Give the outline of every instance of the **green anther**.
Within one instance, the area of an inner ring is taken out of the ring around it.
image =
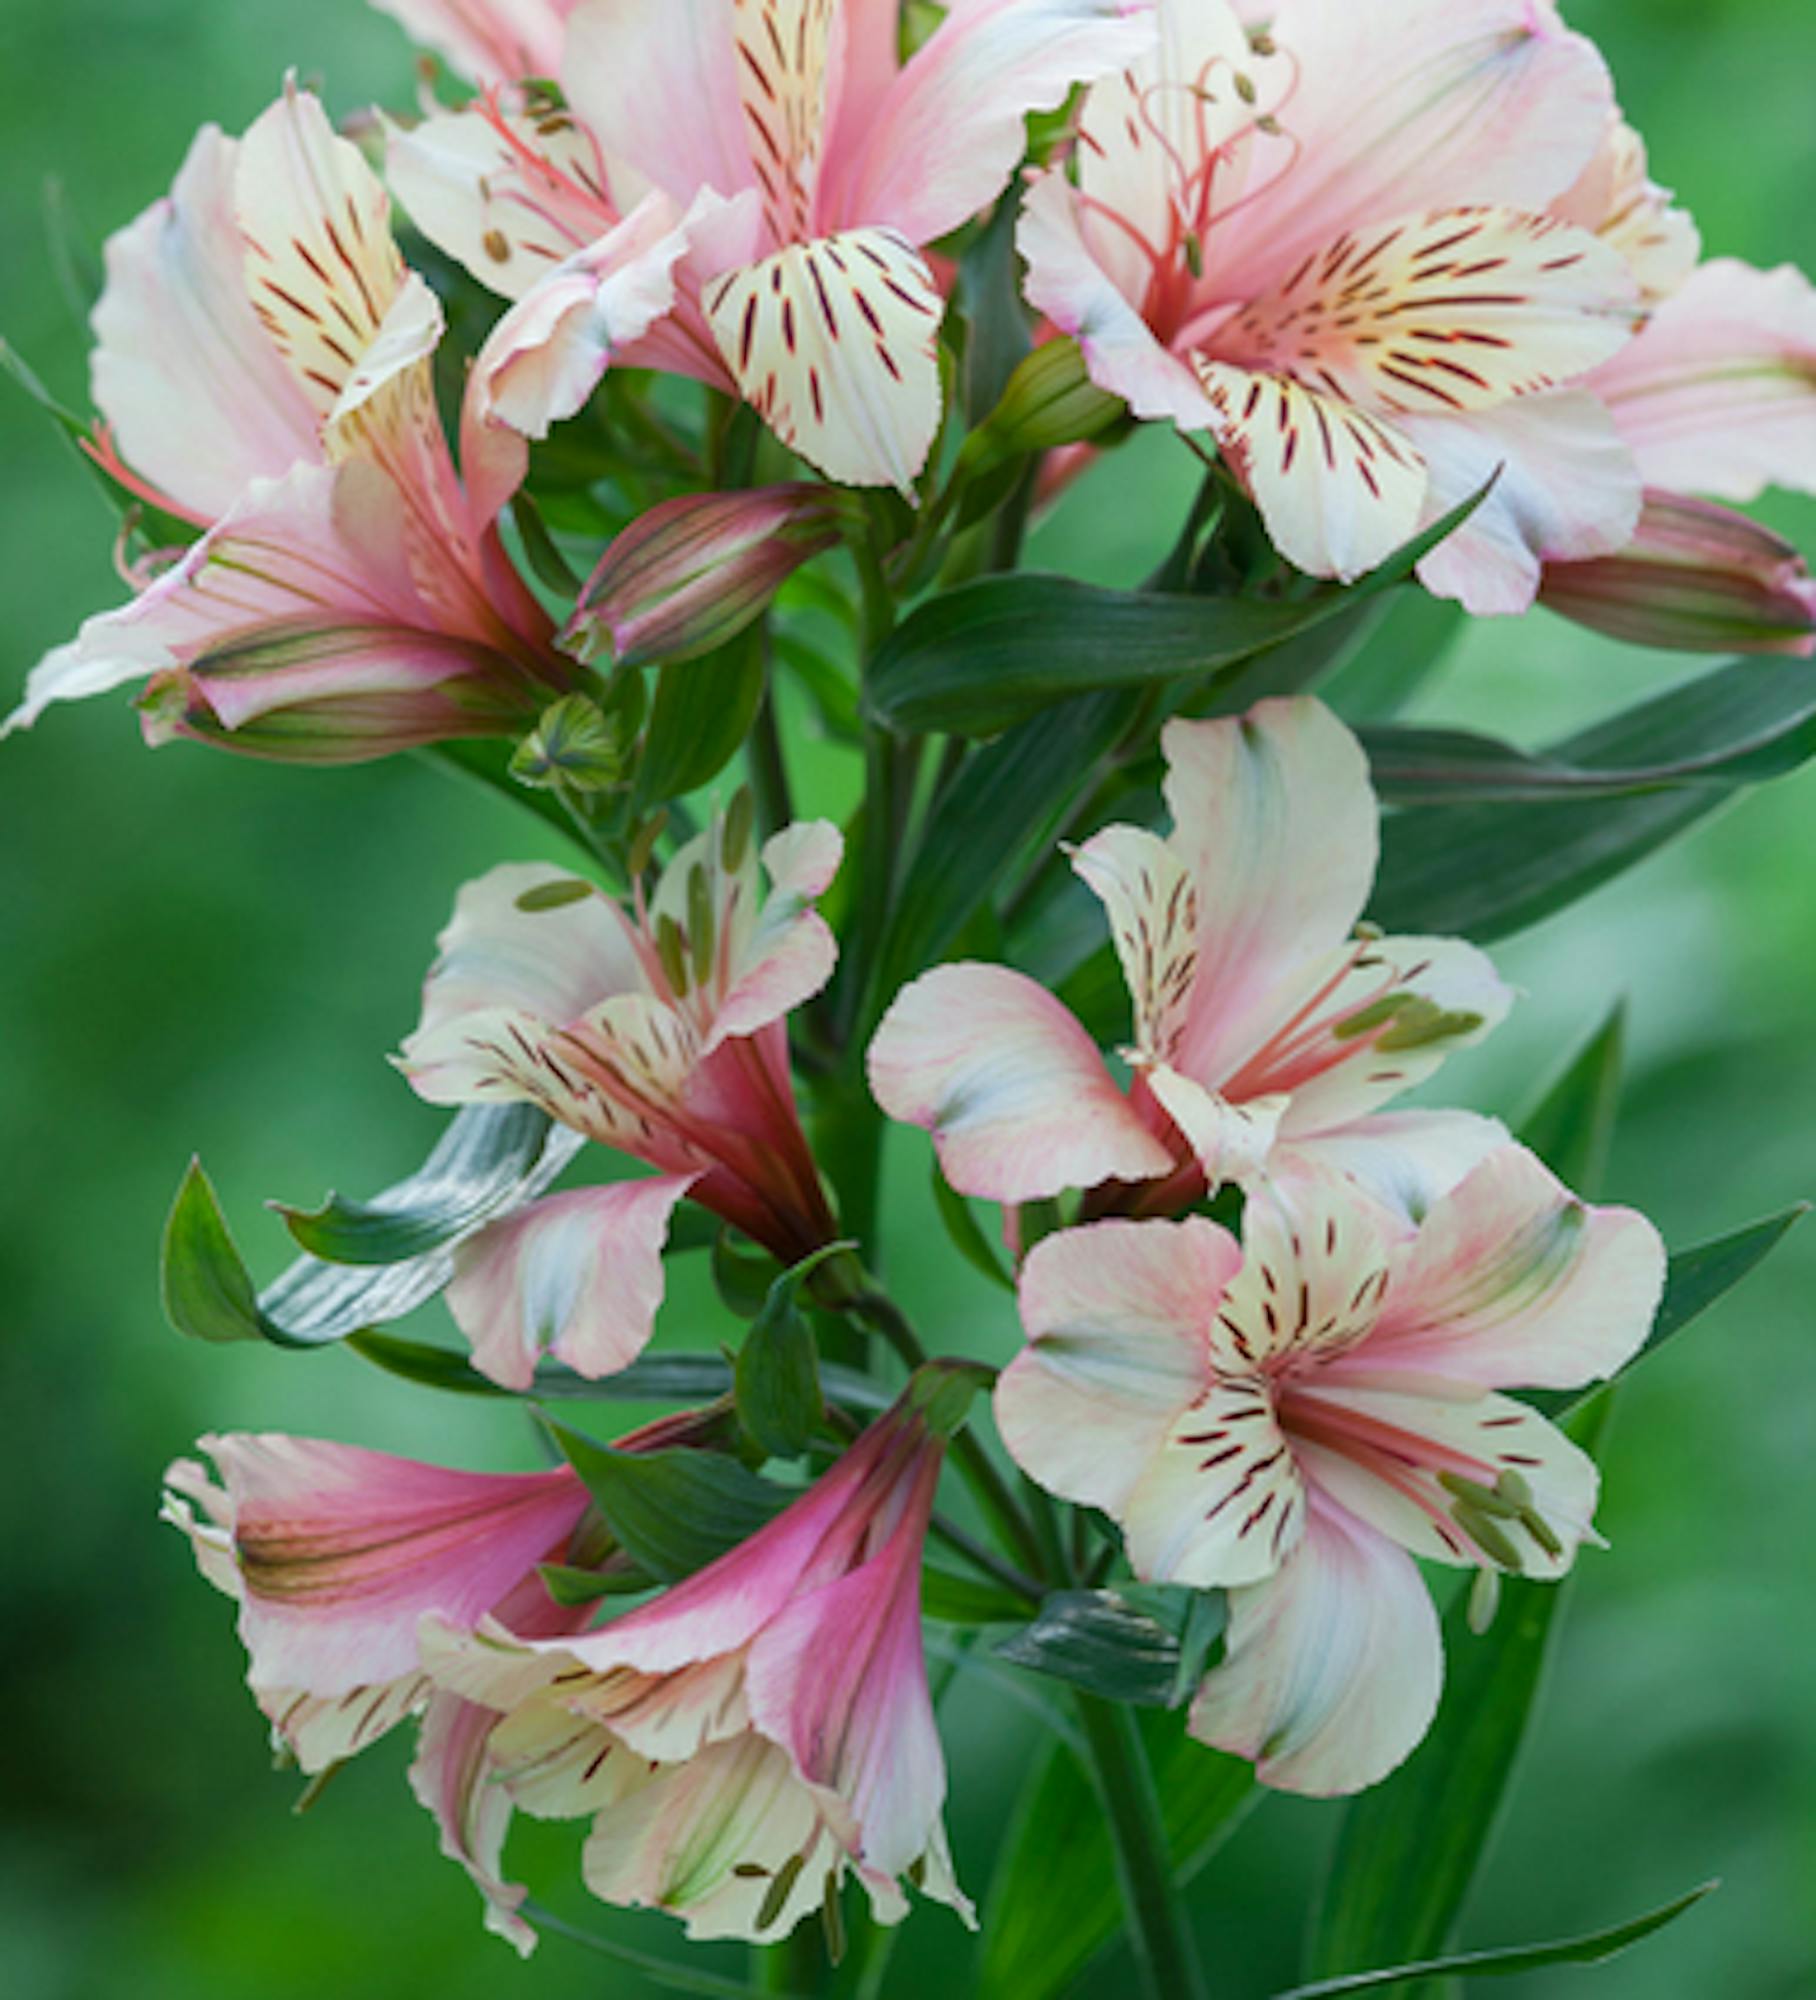
[[[1487,1556],[1507,1570],[1517,1574],[1523,1570],[1523,1560],[1515,1544],[1490,1517],[1468,1503],[1459,1500],[1453,1508],[1453,1515],[1458,1524]]]
[[[754,1928],[759,1932],[767,1928],[781,1916],[790,1895],[804,1867],[805,1855],[798,1853],[789,1857],[776,1872],[756,1916]]]
[[[1258,93],[1252,80],[1244,73],[1237,71],[1234,75],[1234,84],[1238,96],[1244,104],[1252,107],[1258,100]]]
[[[1252,52],[1259,58],[1264,60],[1273,56],[1277,51],[1277,45],[1267,32],[1257,30],[1250,34],[1249,41]]]
[[[843,1961],[847,1946],[847,1939],[839,1893],[839,1871],[835,1866],[827,1870],[823,1900],[820,1913],[825,1936],[827,1955],[831,1964],[836,1967]]]
[[[754,823],[754,799],[748,787],[740,787],[726,812],[721,835],[721,852],[727,873],[736,873],[741,866],[748,850]]]
[[[1520,1520],[1527,1532],[1546,1554],[1555,1560],[1563,1555],[1563,1545],[1549,1524],[1535,1508],[1529,1508],[1521,1512]]]
[[[1204,271],[1203,246],[1196,232],[1188,232],[1185,237],[1183,247],[1186,262],[1191,275],[1195,280],[1202,279]]]
[[[1406,993],[1391,993],[1350,1015],[1336,1025],[1332,1032],[1338,1040],[1353,1039],[1392,1019],[1414,1001],[1414,996]]]
[[[697,863],[690,870],[687,886],[688,933],[691,942],[693,971],[696,982],[705,983],[713,966],[716,938],[716,917],[709,881],[704,867]]]
[[[1467,1622],[1472,1633],[1479,1637],[1485,1635],[1492,1625],[1499,1607],[1501,1592],[1500,1572],[1490,1567],[1483,1567],[1477,1571],[1471,1587],[1467,1608]]]
[[[1533,1508],[1534,1496],[1530,1485],[1522,1475],[1510,1467],[1502,1471],[1496,1481],[1495,1494],[1517,1513]]]
[[[626,859],[627,871],[632,878],[640,877],[649,865],[657,841],[665,830],[668,822],[667,808],[660,808],[639,830]]]
[[[526,913],[536,913],[561,908],[591,897],[595,892],[593,884],[578,878],[565,878],[533,886],[516,897],[516,908]]]
[[[658,957],[673,992],[678,998],[688,990],[689,982],[686,955],[686,940],[680,926],[671,914],[664,912],[657,921],[656,938]]]
[[[1430,1008],[1430,1017],[1413,1020],[1406,1014],[1378,1040],[1376,1047],[1386,1053],[1414,1048],[1469,1033],[1482,1026],[1483,1017],[1477,1012],[1439,1010],[1429,1002],[1419,1002],[1422,1007]]]
[[[771,1872],[766,1865],[754,1862],[741,1862],[734,1865],[731,1872],[736,1879],[767,1879]]]
[[[1455,1498],[1492,1517],[1511,1519],[1520,1519],[1523,1509],[1521,1503],[1503,1497],[1497,1488],[1491,1489],[1456,1473],[1445,1471],[1438,1474],[1440,1484]]]

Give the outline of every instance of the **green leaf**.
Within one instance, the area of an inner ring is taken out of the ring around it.
[[[1069,1744],[1055,1740],[1023,1791],[986,1899],[977,2000],[1055,2000],[1122,1928],[1124,1914],[1111,1838],[1091,1781]],[[1205,1867],[1259,1797],[1249,1763],[1212,1751],[1187,1736],[1181,1718],[1147,1709],[1136,1716],[1151,1765],[1176,1878],[1184,1884]]]
[[[1604,1022],[1520,1124],[1517,1136],[1561,1179],[1585,1196],[1597,1193],[1604,1178],[1618,1105],[1625,1040],[1625,1001],[1617,1002]]]
[[[995,408],[1011,376],[1032,345],[1014,242],[1021,206],[1021,189],[1012,186],[961,256],[959,266],[959,296],[967,330],[963,372],[963,403],[969,422],[975,427]]]
[[[814,1333],[799,1303],[799,1285],[830,1255],[850,1248],[849,1244],[825,1247],[776,1278],[737,1355],[734,1369],[736,1410],[745,1430],[767,1456],[787,1459],[800,1456],[826,1416]]]
[[[1331,1975],[1438,1954],[1449,1944],[1495,1828],[1572,1579],[1550,1584],[1510,1576],[1502,1581],[1499,1612],[1489,1631],[1478,1636],[1469,1627],[1469,1590],[1461,1591],[1443,1620],[1444,1686],[1436,1719],[1421,1745],[1386,1781],[1352,1801],[1344,1813],[1308,1957],[1309,1971]],[[1612,1404],[1603,1396],[1569,1427],[1575,1442],[1592,1451]]]
[[[923,1570],[922,1609],[925,1616],[943,1622],[972,1627],[992,1624],[1019,1623],[1026,1617],[1026,1601],[998,1585],[928,1564]]]
[[[898,733],[941,731],[969,736],[992,736],[1059,701],[1112,689],[1137,689],[1223,670],[1309,630],[1408,579],[1421,558],[1456,527],[1477,504],[1474,498],[1350,588],[1324,588],[1299,601],[1108,590],[1061,577],[1027,574],[988,577],[936,596],[913,611],[877,654],[866,680],[866,706],[875,720]]]
[[[265,1337],[254,1288],[221,1211],[212,1184],[197,1159],[192,1159],[171,1209],[163,1236],[161,1260],[161,1296],[166,1317],[180,1333],[217,1344]]]
[[[758,621],[711,655],[659,668],[648,729],[634,785],[634,811],[640,814],[709,783],[726,765],[747,737],[762,698],[765,679],[765,644],[762,624]]]
[[[734,1237],[728,1226],[720,1226],[712,1244],[711,1267],[715,1288],[726,1309],[739,1319],[750,1320],[760,1313],[782,1269],[777,1258]]]
[[[796,1496],[715,1452],[674,1448],[643,1453],[616,1450],[554,1423],[549,1430],[564,1457],[584,1481],[617,1545],[639,1565],[662,1583],[678,1582],[743,1542],[773,1519]]]
[[[933,1163],[932,1186],[936,1206],[953,1246],[974,1269],[1000,1287],[1014,1293],[1015,1281],[989,1243],[968,1201],[946,1181],[936,1158]]]
[[[1523,1974],[1556,1966],[1603,1964],[1671,1923],[1718,1888],[1720,1882],[1711,1880],[1653,1911],[1603,1930],[1552,1943],[1455,1954],[1302,1985],[1275,1996],[1275,2000],[1336,2000],[1336,1996],[1372,1992],[1413,1980],[1455,1976],[1475,1978]]]
[[[1035,1620],[997,1642],[992,1650],[1013,1664],[1051,1676],[1106,1698],[1139,1706],[1167,1708],[1178,1698],[1182,1652],[1178,1623],[1166,1622],[1146,1605],[1161,1607],[1176,1598],[1179,1624],[1191,1614],[1183,1600],[1198,1593],[1158,1593],[1131,1586],[1118,1590],[1065,1590],[1047,1595]]]
[[[1737,662],[1641,704],[1532,758],[1481,739],[1425,739],[1421,783],[1428,797],[1439,777],[1470,803],[1413,806],[1389,816],[1370,915],[1388,929],[1460,935],[1487,942],[1525,928],[1582,897],[1663,846],[1733,797],[1738,787],[1795,770],[1816,753],[1816,662],[1764,659]],[[1482,800],[1482,787],[1498,788],[1502,796]]]
[[[467,1106],[457,1113],[420,1169],[366,1202],[331,1194],[313,1211],[275,1204],[295,1240],[314,1257],[344,1265],[384,1265],[419,1257],[465,1235],[499,1213],[522,1205],[526,1185],[545,1184],[579,1149],[581,1139],[531,1105]]]
[[[1620,1380],[1745,1280],[1810,1211],[1809,1203],[1801,1204],[1716,1240],[1673,1255],[1669,1260],[1663,1299],[1648,1339],[1621,1371]],[[1527,1399],[1553,1417],[1586,1404],[1601,1394],[1606,1385],[1593,1384],[1576,1392],[1533,1393]]]
[[[1353,727],[1371,723],[1387,723],[1404,710],[1441,670],[1470,621],[1460,605],[1411,589],[1394,598],[1387,613],[1354,657],[1344,663],[1320,691],[1327,704]]]
[[[640,1571],[627,1569],[606,1572],[553,1563],[538,1564],[538,1574],[552,1601],[558,1605],[573,1607],[596,1602],[608,1596],[640,1594],[655,1587],[653,1579]]]

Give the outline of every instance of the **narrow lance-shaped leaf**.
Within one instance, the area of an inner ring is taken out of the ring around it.
[[[736,1407],[739,1419],[754,1442],[770,1457],[793,1458],[802,1453],[825,1417],[815,1336],[798,1300],[801,1284],[830,1257],[848,1252],[852,1246],[842,1243],[823,1247],[775,1279],[741,1346],[734,1367]]]
[[[710,783],[743,744],[756,715],[765,684],[765,639],[760,621],[708,656],[659,668],[645,741],[632,792],[639,814]]]
[[[1203,1593],[1129,1585],[1115,1590],[1069,1590],[1050,1593],[1034,1622],[998,1641],[993,1650],[1003,1659],[1112,1700],[1148,1707],[1172,1708],[1181,1701],[1182,1634],[1190,1632],[1198,1672],[1192,1675],[1182,1697],[1188,1700],[1202,1674],[1204,1651],[1222,1627],[1218,1600]]]
[[[1302,1985],[1275,1996],[1275,2000],[1337,2000],[1338,1996],[1379,1991],[1415,1980],[1457,1976],[1471,1978],[1518,1975],[1566,1965],[1603,1964],[1667,1926],[1721,1886],[1713,1879],[1654,1910],[1607,1929],[1552,1943],[1460,1953]]]
[[[1113,689],[1145,689],[1186,676],[1206,676],[1252,657],[1407,581],[1422,558],[1474,511],[1476,495],[1352,587],[1322,589],[1298,601],[1111,590],[1060,577],[1024,574],[985,578],[933,597],[907,617],[873,661],[866,683],[866,704],[873,717],[891,730],[986,736],[998,733],[1060,701]]]
[[[953,1246],[972,1268],[1001,1288],[1014,1292],[1016,1283],[988,1241],[969,1202],[946,1181],[936,1159],[933,1164],[932,1186],[936,1207]]]

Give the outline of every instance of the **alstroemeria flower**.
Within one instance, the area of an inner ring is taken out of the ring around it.
[[[1604,412],[1574,385],[1626,343],[1639,320],[1639,291],[1619,250],[1543,211],[1576,183],[1600,145],[1613,100],[1595,49],[1527,0],[1281,0],[1265,31],[1248,29],[1226,0],[1160,0],[1160,51],[1087,94],[1073,164],[1035,180],[1019,232],[1030,303],[1079,340],[1094,380],[1141,416],[1208,433],[1256,500],[1276,547],[1303,571],[1352,580],[1500,475],[1476,513],[1421,568],[1428,586],[1481,612],[1525,609],[1536,587],[1538,556],[1606,554],[1632,532],[1640,486]]]
[[[1103,830],[1076,852],[1073,866],[1104,904],[1134,1004],[1133,1086],[1124,1094],[1081,1024],[1047,991],[1018,971],[979,963],[939,967],[905,988],[888,1011],[868,1054],[872,1091],[889,1115],[932,1131],[946,1178],[962,1192],[1011,1204],[1116,1182],[1096,1203],[1155,1213],[1181,1208],[1224,1181],[1247,1182],[1284,1158],[1327,1155],[1415,1210],[1505,1135],[1489,1121],[1458,1113],[1384,1112],[1381,1107],[1498,1023],[1511,998],[1482,953],[1458,940],[1384,937],[1358,922],[1371,890],[1378,848],[1378,814],[1361,745],[1321,703],[1303,698],[1263,701],[1244,719],[1169,723],[1162,735],[1171,836],[1124,825]]]
[[[487,342],[475,379],[492,422],[535,437],[580,407],[608,364],[652,366],[698,378],[745,397],[786,444],[832,480],[912,490],[940,421],[937,339],[945,300],[919,248],[966,223],[1001,192],[1023,153],[1025,115],[1059,105],[1073,86],[1136,58],[1151,37],[1150,0],[957,0],[924,48],[900,65],[897,9],[855,0],[585,0],[571,16],[560,76],[567,109],[541,116],[496,105],[432,120],[393,144],[391,178],[420,226],[485,283],[519,302]]]
[[[470,1634],[425,1627],[423,1657],[439,1685],[497,1713],[482,1782],[537,1816],[595,1816],[582,1861],[588,1886],[605,1902],[664,1908],[686,1919],[689,1936],[776,1940],[836,1896],[847,1872],[858,1874],[878,1922],[895,1923],[907,1912],[901,1877],[971,1918],[953,1877],[943,1829],[944,1763],[926,1681],[919,1613],[920,1559],[944,1441],[905,1403],[875,1423],[815,1486],[751,1539],[647,1604],[579,1637],[525,1643],[487,1625]]]
[[[474,1345],[475,1364],[508,1386],[524,1387],[545,1348],[589,1376],[622,1369],[646,1343],[663,1285],[661,1254],[674,1204],[688,1194],[791,1265],[837,1234],[793,1102],[785,1016],[824,987],[834,965],[837,944],[811,904],[837,871],[841,837],[828,822],[797,823],[761,849],[771,892],[763,899],[747,814],[734,812],[679,849],[652,896],[626,910],[551,866],[503,865],[462,890],[426,986],[421,1023],[402,1048],[401,1064],[418,1093],[434,1104],[532,1102],[587,1137],[658,1170],[656,1177],[555,1194],[490,1225],[460,1245],[447,1302]]]
[[[552,625],[506,560],[493,523],[508,487],[473,492],[459,478],[435,406],[430,360],[444,325],[435,294],[404,266],[391,235],[388,199],[355,147],[335,135],[317,99],[292,87],[236,142],[209,126],[196,139],[171,194],[108,243],[106,287],[95,313],[94,396],[104,416],[94,454],[120,483],[206,532],[122,609],[98,617],[36,669],[8,729],[31,724],[48,704],[143,680],[147,740],[191,735],[255,754],[305,761],[346,761],[453,736],[519,732],[577,672],[552,646]]]
[[[1241,1245],[1210,1221],[1100,1223],[1047,1238],[1029,1254],[1019,1288],[1029,1345],[999,1380],[995,1409],[1005,1443],[1026,1472],[1057,1495],[1104,1510],[1122,1525],[1130,1561],[1143,1579],[1231,1591],[1227,1650],[1194,1699],[1189,1728],[1201,1740],[1254,1760],[1264,1784],[1322,1796],[1377,1782],[1415,1748],[1433,1716],[1443,1669],[1436,1618],[1412,1558],[1548,1579],[1562,1575],[1591,1528],[1599,1480],[1592,1460],[1530,1406],[1497,1391],[1510,1386],[1570,1389],[1611,1375],[1643,1344],[1662,1290],[1665,1253],[1654,1229],[1633,1211],[1583,1205],[1522,1148],[1505,1146],[1473,1170],[1413,1228],[1336,1175],[1301,1175],[1250,1195]]]
[[[373,5],[399,22],[413,39],[441,54],[458,72],[479,85],[503,84],[555,76],[560,62],[567,16],[572,12],[577,0],[373,0]]]

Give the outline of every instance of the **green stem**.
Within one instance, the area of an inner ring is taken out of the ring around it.
[[[794,816],[791,791],[774,703],[774,686],[772,677],[761,700],[747,746],[747,762],[759,828],[765,839],[791,822]]]
[[[809,1995],[823,1990],[826,1959],[821,1935],[813,1925],[804,1923],[788,1936],[770,1945],[756,1945],[751,1948],[751,1987],[756,1993],[774,1995]]]
[[[1151,2000],[1204,2000],[1206,1989],[1192,1934],[1175,1884],[1152,1773],[1130,1709],[1081,1692],[1075,1698],[1095,1782],[1113,1834],[1130,1937],[1143,1989]]]
[[[936,1513],[930,1524],[933,1535],[992,1579],[1028,1601],[1031,1606],[1038,1606],[1044,1594],[1042,1586],[1015,1566],[1003,1561],[966,1532]]]

